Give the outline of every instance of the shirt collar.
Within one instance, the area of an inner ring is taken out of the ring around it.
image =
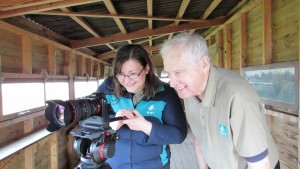
[[[203,98],[201,104],[202,105],[206,107],[213,107],[215,102],[215,100],[217,89],[217,84],[218,76],[217,74],[218,68],[214,66],[212,66],[210,70],[208,81]]]

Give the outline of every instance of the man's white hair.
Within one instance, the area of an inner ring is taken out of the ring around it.
[[[163,59],[167,56],[170,51],[179,46],[183,46],[184,52],[184,54],[187,56],[185,57],[190,57],[193,59],[197,60],[203,57],[203,56],[207,56],[209,57],[207,45],[205,39],[201,36],[197,34],[189,34],[185,32],[177,35],[173,38],[171,40],[167,41],[163,44],[161,48],[160,53]]]

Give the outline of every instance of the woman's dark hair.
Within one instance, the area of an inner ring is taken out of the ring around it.
[[[114,75],[113,79],[114,83],[113,89],[114,87],[114,92],[118,99],[121,96],[123,91],[126,90],[120,83],[116,77],[117,74],[121,73],[121,70],[123,63],[131,59],[133,59],[137,61],[145,68],[148,63],[149,67],[149,72],[146,76],[144,92],[144,94],[147,100],[148,99],[153,98],[155,95],[155,90],[157,86],[156,82],[155,81],[155,72],[154,67],[149,57],[147,52],[143,47],[143,46],[136,44],[128,44],[130,45],[125,45],[120,48],[117,52],[114,62],[113,67]]]

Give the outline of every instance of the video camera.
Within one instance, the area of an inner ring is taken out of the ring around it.
[[[73,146],[73,149],[76,155],[82,161],[74,169],[106,169],[105,160],[113,156],[115,152],[115,143],[119,138],[118,134],[113,130],[109,126],[109,122],[123,119],[119,118],[109,119],[109,114],[112,114],[113,112],[110,106],[106,101],[104,93],[94,93],[82,99],[63,101],[59,100],[55,100],[45,101],[48,105],[45,111],[45,116],[49,122],[47,129],[50,132],[54,132],[71,124],[79,123],[82,128],[80,128],[74,131],[71,131],[71,135],[75,138]]]

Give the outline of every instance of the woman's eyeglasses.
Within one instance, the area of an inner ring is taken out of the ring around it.
[[[130,73],[129,75],[121,74],[117,74],[116,76],[118,80],[123,81],[124,81],[126,77],[130,79],[136,79],[140,76],[141,72],[145,69],[143,67],[142,70],[138,73]]]

